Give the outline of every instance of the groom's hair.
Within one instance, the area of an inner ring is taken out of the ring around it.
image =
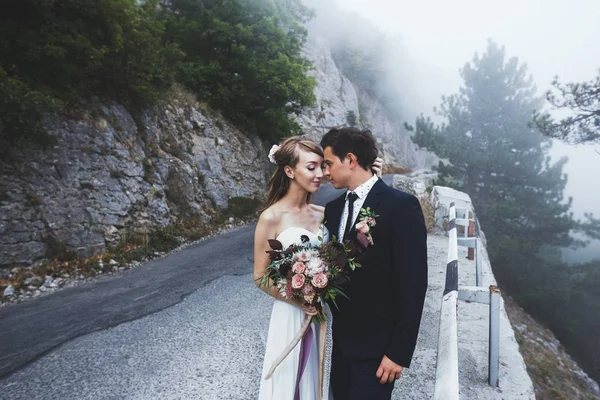
[[[320,143],[322,148],[330,147],[334,155],[338,157],[343,162],[344,158],[350,153],[355,155],[360,166],[368,171],[379,154],[376,145],[376,141],[372,133],[368,130],[362,130],[353,127],[337,128],[332,129],[323,136]]]

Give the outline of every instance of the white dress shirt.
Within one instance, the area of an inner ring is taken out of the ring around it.
[[[353,191],[358,197],[355,201],[353,207],[353,213],[352,220],[354,224],[359,214],[361,209],[369,193],[372,188],[379,179],[377,175],[372,175],[374,176],[359,186]],[[349,206],[348,195],[352,192],[347,190],[345,203],[342,215],[340,222],[339,229],[338,241],[342,242],[344,238],[344,234],[346,227],[346,222],[348,218],[348,210]]]

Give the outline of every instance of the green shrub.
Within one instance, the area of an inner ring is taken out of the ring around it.
[[[231,217],[238,219],[244,219],[255,215],[257,211],[260,207],[262,205],[262,201],[259,199],[251,197],[231,197],[228,202],[228,207],[222,210],[221,211],[221,218],[223,221]]]
[[[312,66],[300,55],[307,33],[303,25],[312,15],[299,1],[275,2],[268,0],[238,0],[226,2],[217,2],[205,0],[171,0],[165,10],[166,28],[166,41],[175,43],[186,53],[178,74],[178,80],[236,124],[241,127],[264,138],[276,140],[282,136],[300,132],[299,125],[289,118],[289,114],[299,112],[302,108],[313,104],[315,80],[306,74]]]
[[[180,238],[181,234],[175,225],[171,224],[166,226],[159,228],[150,234],[149,242],[149,246],[154,250],[164,252],[169,251],[177,247],[180,243]]]
[[[161,43],[164,27],[158,16],[158,0],[144,0],[139,3],[135,0],[51,0],[43,1],[21,0],[6,0],[0,4],[0,88],[3,94],[0,100],[0,120],[4,126],[3,134],[12,140],[25,138],[36,141],[43,135],[38,124],[44,115],[61,107],[75,106],[80,99],[93,96],[115,100],[133,109],[153,104],[159,96],[173,81],[173,64],[177,62],[179,52],[175,46]]]

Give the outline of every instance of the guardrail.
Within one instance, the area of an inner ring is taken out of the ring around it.
[[[442,302],[440,318],[434,399],[445,400],[459,399],[458,337],[458,300],[489,304],[489,359],[488,382],[491,386],[499,386],[499,327],[500,299],[501,293],[496,286],[482,287],[482,261],[481,244],[478,236],[472,231],[475,237],[468,237],[469,228],[475,226],[474,221],[469,219],[469,210],[464,211],[464,218],[457,218],[455,204],[451,203],[449,208],[448,225],[448,235],[449,239],[448,252],[448,262],[446,268],[446,282]],[[458,281],[458,245],[473,248],[476,267],[476,286],[459,286]],[[465,226],[464,237],[458,239],[457,226]]]

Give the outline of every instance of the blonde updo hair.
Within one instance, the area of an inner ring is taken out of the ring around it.
[[[268,208],[286,195],[291,185],[291,180],[286,174],[284,168],[288,166],[295,168],[299,161],[300,154],[299,149],[324,157],[323,151],[319,145],[311,139],[299,136],[294,136],[284,140],[280,147],[274,155],[276,165],[276,169],[268,182],[267,197],[266,203],[262,210],[264,210]],[[310,201],[311,192],[307,194],[307,202]]]

